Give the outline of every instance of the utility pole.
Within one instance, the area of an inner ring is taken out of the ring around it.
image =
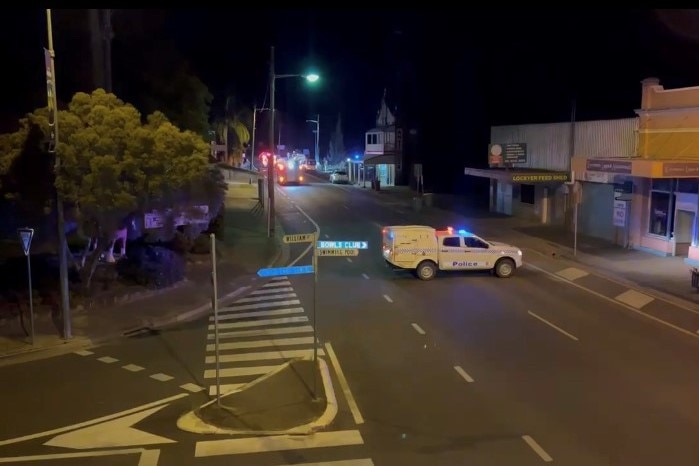
[[[112,14],[112,9],[102,9],[102,30],[104,46],[103,50],[104,58],[105,90],[110,93],[112,92],[112,57],[111,44],[113,36],[112,31],[112,24],[111,20]]]
[[[63,338],[67,340],[72,339],[71,311],[69,297],[67,258],[67,242],[65,236],[65,225],[63,199],[58,189],[56,189],[55,197],[56,201],[58,253],[59,259],[59,276],[61,299],[61,306],[63,322]],[[49,109],[54,112],[53,123],[53,150],[55,154],[54,170],[56,179],[59,175],[61,163],[60,155],[58,151],[59,134],[58,129],[55,64],[55,54],[53,40],[51,9],[46,9],[48,40],[48,49],[50,57],[50,78],[47,83],[49,94]]]
[[[316,166],[320,166],[320,162],[319,141],[320,128],[319,119],[319,114],[317,114],[316,123],[316,137],[315,152]]]
[[[274,173],[275,135],[274,129],[275,117],[275,81],[274,46],[272,46],[270,53],[270,68],[269,72],[270,88],[270,108],[271,114],[269,128],[269,142],[271,154],[267,164],[268,188],[268,237],[273,237],[275,229],[275,207],[274,184]]]
[[[252,143],[251,154],[251,170],[255,168],[254,162],[255,158],[255,140],[256,122],[256,118],[257,110],[256,103],[253,108],[253,119],[252,138],[251,145]]]

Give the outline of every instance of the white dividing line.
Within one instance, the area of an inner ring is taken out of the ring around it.
[[[76,351],[73,353],[82,356],[87,356],[95,354],[91,351],[85,350],[78,350],[80,351]]]
[[[575,341],[579,341],[579,339],[573,335],[564,330],[552,323],[545,319],[530,311],[528,311],[528,314],[536,318],[556,330]]]
[[[132,364],[129,364],[121,367],[124,369],[131,372],[138,372],[144,370],[144,367]]]
[[[474,380],[468,373],[465,372],[465,371],[461,366],[454,366],[455,371],[463,378],[468,382],[473,384]]]
[[[236,303],[258,303],[258,302],[274,300],[278,299],[295,298],[297,297],[296,293],[290,292],[292,293],[287,293],[275,295],[267,295],[250,297],[246,298],[242,298],[236,301]]]
[[[294,288],[290,287],[279,287],[281,288],[264,289],[258,290],[251,293],[249,294],[254,295],[258,295],[269,294],[285,292],[292,292]]]
[[[111,364],[120,360],[117,359],[112,357],[107,356],[96,359],[99,361],[107,364]]]
[[[364,279],[369,279],[370,277],[365,273],[362,274],[362,275]]]
[[[239,320],[247,318],[266,317],[293,314],[304,313],[303,308],[291,308],[289,309],[280,309],[268,311],[251,312],[235,314],[236,313],[228,313],[218,316],[218,322],[229,320]],[[214,322],[214,316],[211,316],[209,320]]]
[[[351,263],[353,262],[351,258],[346,258],[347,261]]]
[[[18,443],[39,438],[51,436],[93,425],[146,410],[147,409],[169,403],[176,400],[189,396],[186,392],[127,410],[87,421],[47,431],[27,435],[10,439],[0,440],[0,446]]]
[[[412,326],[416,331],[418,333],[421,335],[425,335],[427,333],[416,323],[411,323]]]
[[[545,462],[553,462],[553,458],[529,435],[523,435],[522,438],[539,457]]]
[[[162,373],[158,373],[150,376],[150,378],[163,382],[165,382],[173,379],[174,377]]]
[[[219,355],[219,361],[223,363],[242,362],[269,360],[287,360],[297,358],[311,358],[313,355],[313,349],[303,349],[301,350],[281,350],[266,352],[261,352],[234,354]],[[205,364],[214,364],[216,360],[215,355],[205,356]],[[324,356],[325,354],[321,347],[318,351],[318,356]]]
[[[264,375],[278,369],[279,365],[273,365],[271,366],[259,366],[235,368],[224,368],[220,369],[220,377],[235,377],[257,375]],[[216,369],[207,369],[204,373],[204,378],[211,379],[216,377]]]
[[[247,385],[243,383],[237,383],[233,384],[221,384],[220,386],[220,390],[221,394],[222,394],[236,390],[245,385]],[[209,387],[209,396],[216,396],[216,386],[214,385]]]
[[[568,284],[591,294],[609,302],[616,304],[640,315],[679,332],[694,338],[699,338],[699,334],[690,331],[670,323],[646,313],[626,304],[585,287],[570,281],[564,281]],[[528,263],[524,266],[534,269],[549,276],[556,276],[554,274],[534,265]]]
[[[393,303],[393,300],[388,295],[384,294],[383,296],[386,301],[390,303]]]
[[[294,316],[296,317],[291,317],[272,319],[267,319],[252,321],[248,321],[229,323],[219,323],[218,326],[220,330],[226,329],[239,328],[262,327],[270,325],[301,323],[308,323],[308,316]],[[207,329],[211,331],[215,329],[214,324],[210,324]]]
[[[339,361],[330,342],[325,344],[325,349],[337,376],[342,389],[355,422],[358,425],[364,423],[364,419],[360,412],[355,399],[351,391],[347,380],[340,365]]]
[[[219,338],[229,338],[250,337],[254,337],[290,334],[307,333],[313,332],[313,327],[309,325],[303,326],[287,327],[277,328],[273,328],[257,330],[245,330],[229,332],[223,332],[219,333]],[[208,334],[207,339],[211,340],[215,339],[215,334]]]
[[[219,344],[219,350],[224,351],[253,348],[273,347],[297,345],[313,345],[315,341],[313,337],[296,337],[294,338],[288,338],[252,341],[246,341],[230,343],[223,343]],[[208,352],[215,351],[215,344],[206,344],[206,351]]]
[[[347,430],[343,431],[316,432],[312,435],[306,436],[299,436],[282,435],[218,440],[200,441],[195,444],[195,457],[204,457],[226,455],[255,453],[329,447],[359,445],[364,443],[359,430]]]

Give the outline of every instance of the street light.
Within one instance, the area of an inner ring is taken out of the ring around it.
[[[276,74],[274,62],[274,46],[271,47],[269,76],[270,86],[270,107],[271,115],[269,129],[269,145],[273,157],[276,149],[274,134],[275,135],[274,129],[276,112],[275,111],[275,101],[276,79],[280,79],[296,77],[303,77],[310,83],[315,83],[320,79],[319,75],[314,73],[302,74]],[[269,208],[268,211],[268,237],[272,238],[275,228],[275,223],[274,210],[275,206],[274,197],[274,164],[270,163],[267,167]]]
[[[315,135],[315,139],[314,156],[316,161],[316,165],[320,167],[319,152],[319,115],[318,113],[316,120],[306,120],[306,122],[313,123],[315,123],[316,127],[316,130],[314,131]],[[316,78],[313,82],[317,80],[317,76]]]

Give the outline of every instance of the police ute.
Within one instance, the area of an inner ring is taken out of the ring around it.
[[[455,230],[451,226],[441,231],[428,226],[414,225],[404,225],[402,226],[388,226],[383,228],[382,254],[388,265],[395,269],[413,270],[421,280],[430,280],[434,278],[438,270],[451,271],[476,270],[492,270],[499,278],[509,278],[522,264],[522,252],[519,248],[504,243],[487,241],[465,230]]]

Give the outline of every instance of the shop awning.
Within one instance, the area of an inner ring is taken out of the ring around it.
[[[391,154],[381,154],[377,155],[371,154],[365,154],[363,163],[366,165],[391,164],[395,164],[395,156]]]
[[[467,167],[463,170],[465,175],[494,179],[504,182],[532,184],[539,183],[560,183],[569,181],[570,178],[569,173],[553,171],[522,168],[512,168],[508,169],[502,168],[490,168],[484,169]]]

